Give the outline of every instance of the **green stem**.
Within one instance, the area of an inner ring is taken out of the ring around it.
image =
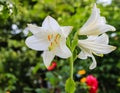
[[[69,77],[66,81],[65,88],[66,93],[74,93],[76,89],[76,85],[74,80],[73,77],[73,73],[74,69],[73,68],[73,64],[76,58],[77,54],[77,51],[76,53],[75,49],[78,43],[78,32],[76,32],[73,40],[70,42],[68,38],[68,45],[71,45],[69,46],[72,53],[72,55],[69,59],[70,63],[70,79]]]
[[[73,56],[71,56],[70,59],[70,77],[73,81]]]

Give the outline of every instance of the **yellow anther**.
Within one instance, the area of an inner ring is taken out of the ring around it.
[[[51,35],[48,35],[48,39],[50,42],[53,37],[53,34],[49,34]]]
[[[54,42],[57,44],[57,40],[55,38]]]
[[[50,42],[51,38],[51,35],[48,35],[48,39]]]
[[[53,50],[55,47],[56,49],[56,47],[58,44],[60,36],[61,35],[57,34],[53,36],[53,34],[49,35],[48,34],[48,39],[50,42],[49,48],[48,46],[49,51]]]
[[[55,38],[55,39],[59,38],[60,35],[58,33]]]
[[[57,44],[60,37],[60,35],[58,34],[56,35],[54,40],[56,44]]]
[[[101,57],[105,56],[102,54],[98,54],[94,52],[92,52],[96,55]]]
[[[51,42],[49,48],[48,46],[49,50],[49,51],[53,50],[54,46],[54,42]]]
[[[52,41],[50,44],[51,48],[53,44],[53,43]]]

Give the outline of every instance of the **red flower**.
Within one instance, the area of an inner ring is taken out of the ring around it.
[[[98,87],[98,80],[92,75],[88,75],[86,79],[86,82],[89,87],[90,87],[89,92],[90,93],[97,93]]]
[[[49,71],[54,70],[56,68],[57,64],[56,62],[52,62],[52,65],[47,68]]]

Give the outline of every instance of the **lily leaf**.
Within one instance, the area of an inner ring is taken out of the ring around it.
[[[65,85],[65,89],[66,93],[74,93],[76,88],[76,86],[74,80],[70,78],[68,78]]]

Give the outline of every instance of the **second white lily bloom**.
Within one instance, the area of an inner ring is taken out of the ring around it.
[[[28,28],[33,34],[33,36],[31,36],[26,39],[26,43],[29,48],[40,51],[44,51],[42,55],[45,66],[48,67],[55,56],[55,55],[62,58],[67,58],[71,56],[72,54],[68,47],[66,45],[66,39],[69,33],[71,32],[72,28],[71,26],[66,26],[60,27],[56,20],[49,16],[47,16],[43,22],[42,25],[42,27],[40,27],[30,24],[28,24]]]
[[[90,65],[90,69],[94,69],[96,66],[96,61],[93,55],[94,54],[98,56],[102,56],[103,54],[107,54],[111,52],[116,49],[116,47],[109,45],[108,44],[109,40],[107,34],[103,34],[100,36],[90,36],[86,39],[84,40],[80,40],[78,41],[78,45],[81,49],[81,51],[78,56],[78,58],[83,59],[87,59],[87,57],[91,57],[93,61],[94,62]]]
[[[92,14],[91,15],[87,21],[79,30],[79,35],[87,35],[88,38],[84,40],[80,40],[78,41],[78,45],[81,49],[81,51],[78,56],[78,58],[83,59],[87,59],[87,57],[91,57],[93,61],[94,62],[90,65],[90,69],[94,69],[96,66],[96,61],[93,55],[94,54],[98,56],[102,56],[103,54],[107,54],[116,49],[116,47],[108,45],[109,39],[107,35],[104,33],[108,31],[113,31],[117,30],[112,26],[107,24],[106,23],[105,17],[100,16],[100,11],[96,6],[96,4],[94,4],[94,6],[92,10]]]
[[[115,31],[116,30],[113,26],[106,24],[106,20],[105,17],[101,16],[100,15],[100,11],[96,6],[96,4],[94,4],[94,6],[92,10],[92,14],[91,15],[87,21],[79,30],[79,35],[89,35],[87,36],[92,35],[98,35],[104,33],[108,31]]]

